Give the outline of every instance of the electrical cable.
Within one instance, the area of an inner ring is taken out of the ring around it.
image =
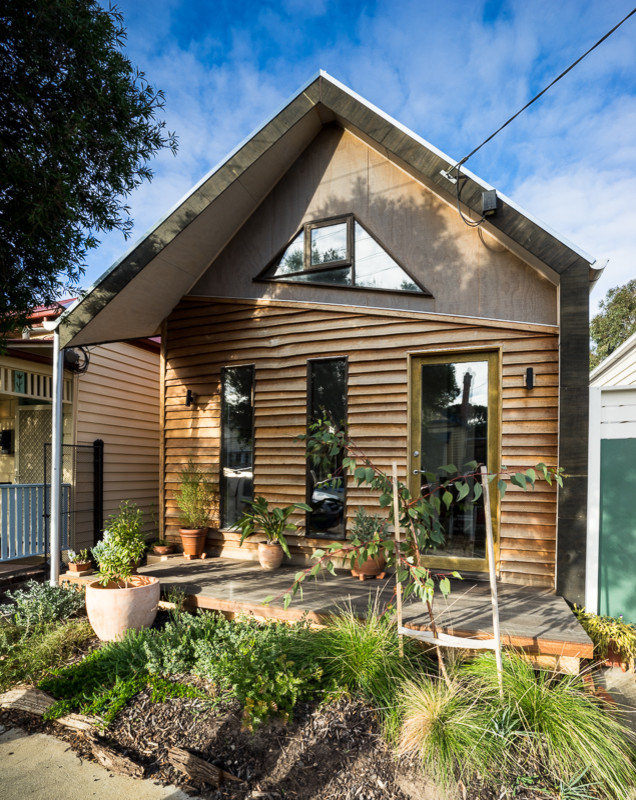
[[[458,169],[480,149],[491,140],[517,117],[544,94],[554,85],[577,65],[590,53],[606,40],[610,36],[625,22],[636,13],[636,8],[635,8],[573,63],[558,76],[548,85],[486,139],[452,167],[448,172],[449,175],[453,170]]]

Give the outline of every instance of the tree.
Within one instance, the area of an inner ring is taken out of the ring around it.
[[[147,162],[165,146],[176,153],[177,139],[155,115],[165,106],[163,92],[154,89],[123,53],[125,34],[122,15],[115,7],[105,10],[94,0],[4,0],[0,13],[0,160],[2,180],[0,187],[0,346],[10,330],[24,325],[29,310],[38,305],[49,305],[64,292],[77,288],[88,250],[97,246],[96,233],[118,229],[127,237],[134,223],[124,199],[143,181],[153,178]]]
[[[590,354],[590,369],[594,368],[636,331],[636,278],[623,286],[610,289],[604,300],[600,301],[599,306],[600,311],[592,320],[590,324],[590,334],[593,344],[592,350]]]

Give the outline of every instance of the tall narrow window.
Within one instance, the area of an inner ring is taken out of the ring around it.
[[[253,458],[254,452],[253,417],[254,366],[225,367],[222,371],[221,478],[220,482],[221,498],[221,523],[223,528],[228,528],[235,524],[243,512],[246,503],[253,499]]]
[[[334,456],[326,456],[320,465],[308,464],[307,485],[307,501],[313,510],[307,515],[307,535],[334,538],[345,538],[345,482],[341,474],[342,453]],[[326,420],[337,429],[344,429],[346,424],[347,406],[347,358],[328,358],[308,361],[308,426],[320,420]]]

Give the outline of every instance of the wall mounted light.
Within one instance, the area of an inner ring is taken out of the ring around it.
[[[532,367],[527,367],[525,375],[525,388],[528,390],[532,390],[534,387],[534,371]]]
[[[190,407],[190,406],[195,404],[196,403],[197,395],[193,393],[189,388],[186,393],[186,398],[185,403],[186,407]]]

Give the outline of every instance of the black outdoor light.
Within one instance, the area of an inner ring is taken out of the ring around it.
[[[532,390],[534,387],[534,371],[532,367],[527,367],[525,375],[525,388],[528,390]]]
[[[193,393],[189,388],[186,393],[186,398],[185,403],[186,407],[190,407],[192,405],[196,402],[196,395],[197,394]]]

